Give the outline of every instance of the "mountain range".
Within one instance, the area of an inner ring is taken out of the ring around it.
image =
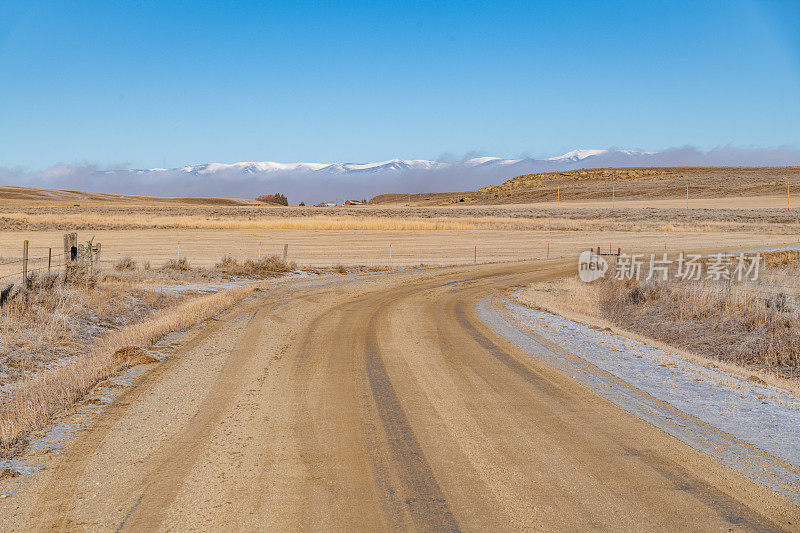
[[[198,176],[228,174],[262,175],[291,172],[301,173],[344,174],[377,173],[400,171],[425,171],[451,169],[464,169],[462,170],[501,168],[505,171],[533,172],[557,170],[582,167],[588,164],[600,163],[606,166],[613,161],[615,165],[630,164],[654,152],[620,150],[576,149],[560,156],[541,159],[529,158],[508,159],[497,157],[478,157],[456,162],[446,162],[418,159],[407,160],[399,159],[368,163],[279,163],[267,161],[258,162],[218,163],[204,163],[169,169],[164,168],[142,169],[128,171],[143,174],[154,173],[177,172]]]
[[[368,163],[280,163],[272,162],[204,163],[172,168],[101,170],[93,167],[59,164],[41,171],[28,171],[0,167],[0,184],[131,194],[166,196],[215,196],[253,198],[262,194],[279,192],[289,197],[290,203],[344,200],[348,198],[369,198],[378,194],[393,192],[406,193],[463,191],[500,183],[521,174],[570,170],[584,168],[670,166],[800,166],[800,150],[792,147],[766,148],[747,148],[723,147],[704,152],[692,147],[685,147],[653,152],[615,149],[577,149],[555,157],[531,158],[476,157],[457,161],[437,161],[421,159],[397,159]]]

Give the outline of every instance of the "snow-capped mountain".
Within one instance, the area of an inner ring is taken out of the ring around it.
[[[399,171],[416,170],[428,170],[445,167],[446,164],[438,162],[426,160],[408,160],[392,159],[392,160],[380,162],[359,164],[353,163],[336,163],[323,166],[320,170],[326,172],[341,174],[368,172]]]
[[[451,162],[416,159],[394,159],[386,161],[362,163],[279,163],[266,161],[254,162],[192,164],[184,167],[97,171],[93,168],[58,165],[45,171],[14,177],[12,183],[40,187],[94,190],[102,192],[170,196],[217,196],[251,198],[261,194],[280,192],[288,196],[292,203],[303,201],[307,203],[369,197],[386,192],[423,192],[473,190],[482,186],[497,184],[522,174],[589,168],[651,166],[775,166],[800,165],[800,151],[789,149],[749,150],[726,147],[704,152],[688,147],[655,152],[611,149],[578,149],[557,156],[541,158],[507,158],[486,156]]]
[[[608,150],[586,149],[578,149],[556,157],[547,158],[548,161],[557,161],[570,162],[579,161],[608,152]]]
[[[638,156],[652,153],[638,151],[620,150],[578,149],[559,156],[541,159],[531,158],[508,159],[497,157],[478,157],[458,162],[449,163],[419,159],[410,160],[394,159],[386,161],[367,163],[280,163],[265,161],[260,162],[218,163],[207,163],[190,165],[174,169],[144,169],[134,171],[140,173],[156,173],[169,171],[195,175],[250,174],[256,175],[280,172],[339,174],[376,173],[402,171],[422,171],[448,169],[485,169],[491,167],[524,167],[531,171],[563,170],[567,166],[580,163],[601,162],[611,156],[618,158],[635,160]],[[617,165],[623,162],[615,161]]]

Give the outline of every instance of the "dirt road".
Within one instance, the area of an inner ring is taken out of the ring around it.
[[[283,285],[257,295],[189,335],[186,345],[171,358],[153,368],[123,394],[46,469],[0,507],[2,530],[386,530],[393,529],[494,531],[507,530],[768,530],[797,528],[800,511],[794,504],[651,426],[577,384],[573,379],[496,335],[475,317],[474,304],[479,297],[519,284],[555,277],[572,268],[572,261],[494,265],[405,272]]]

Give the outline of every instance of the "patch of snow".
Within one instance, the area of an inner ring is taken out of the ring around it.
[[[576,149],[559,156],[547,158],[545,159],[549,161],[577,161],[608,152],[608,150],[594,149]]]
[[[497,157],[478,157],[465,161],[464,164],[472,167],[492,165],[511,165],[519,163],[525,160],[523,159],[505,159]]]

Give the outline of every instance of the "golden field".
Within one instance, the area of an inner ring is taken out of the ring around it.
[[[257,258],[260,246],[262,256],[277,255],[282,256],[284,245],[288,244],[288,259],[297,263],[299,268],[345,265],[388,266],[391,245],[391,266],[395,268],[421,265],[469,264],[476,260],[480,263],[531,259],[545,259],[549,248],[551,258],[575,255],[589,247],[618,248],[629,251],[701,249],[724,247],[733,248],[798,244],[798,238],[792,235],[766,235],[753,231],[732,232],[716,231],[688,232],[568,230],[460,230],[401,231],[393,230],[238,230],[154,229],[150,230],[113,230],[79,231],[79,241],[92,238],[102,244],[101,263],[108,267],[121,258],[129,255],[138,262],[150,261],[154,268],[170,259],[185,258],[194,266],[211,267],[227,255],[240,260]],[[19,231],[0,233],[0,247],[3,251],[0,261],[0,276],[17,264],[3,266],[1,262],[20,258],[24,239],[30,241],[32,256],[47,258],[47,248],[52,247],[54,255],[62,249],[62,231]],[[41,259],[31,267],[46,267],[46,259]]]

